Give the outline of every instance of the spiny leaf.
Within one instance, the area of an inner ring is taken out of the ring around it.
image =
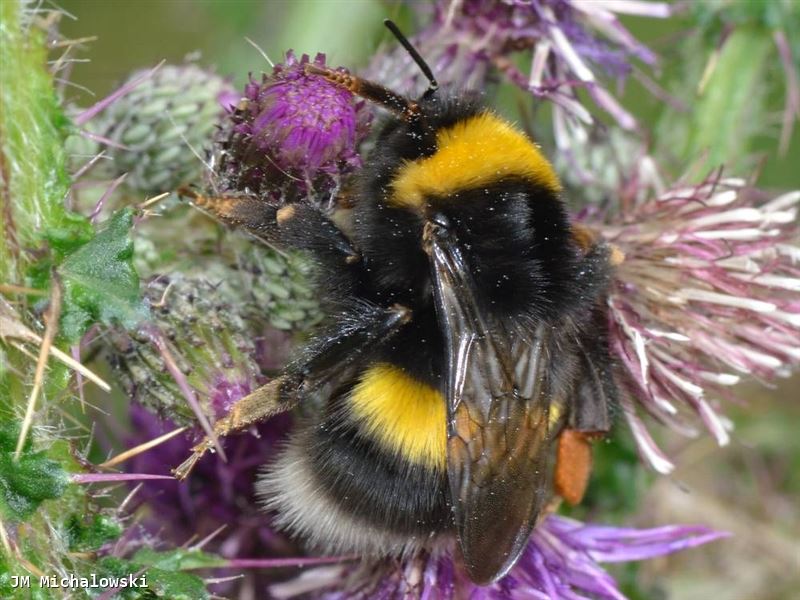
[[[74,552],[85,551],[96,551],[105,543],[118,538],[122,534],[123,528],[119,521],[106,515],[96,514],[89,518],[84,515],[74,514],[67,520],[66,531],[69,542],[69,549]]]
[[[19,431],[18,423],[10,422],[0,426],[0,516],[11,521],[21,521],[26,519],[36,510],[43,500],[59,498],[64,492],[68,483],[68,476],[59,463],[47,457],[45,452],[33,452],[30,444],[26,444],[18,461],[14,459],[14,449]]]
[[[106,557],[98,562],[102,576],[109,576],[126,577],[131,574],[141,573],[146,577],[147,589],[121,589],[116,597],[130,600],[148,598],[168,598],[172,600],[204,600],[209,597],[203,579],[195,575],[178,571],[173,571],[154,567],[146,568],[146,565],[113,557]]]
[[[64,304],[62,312],[61,333],[70,341],[76,341],[91,323],[98,321],[108,324],[116,322],[129,329],[147,318],[148,311],[140,296],[138,276],[132,264],[133,244],[129,234],[133,221],[133,210],[128,208],[120,211],[110,218],[108,225],[89,242],[79,248],[65,259],[59,270],[64,283]]]

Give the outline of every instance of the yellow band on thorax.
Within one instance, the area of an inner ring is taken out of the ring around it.
[[[377,440],[384,448],[401,456],[406,460],[433,468],[445,469],[446,463],[446,409],[444,396],[437,390],[427,384],[414,379],[399,368],[389,364],[383,363],[370,367],[363,375],[350,396],[350,403],[353,415],[365,432]]]
[[[506,121],[487,111],[437,132],[437,150],[432,156],[403,164],[392,184],[393,193],[389,200],[394,204],[414,208],[420,208],[427,196],[445,197],[462,190],[482,187],[510,176],[520,177],[555,192],[560,191],[560,183],[550,163],[525,134]]]

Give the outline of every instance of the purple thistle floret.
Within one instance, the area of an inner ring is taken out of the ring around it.
[[[604,75],[620,79],[633,72],[632,60],[637,59],[648,65],[655,64],[655,55],[640,43],[622,25],[615,15],[623,13],[662,18],[670,15],[667,3],[632,0],[611,1],[551,0],[506,1],[451,0],[436,2],[432,23],[413,40],[441,82],[459,88],[484,89],[492,72],[497,71],[514,84],[537,97],[549,100],[562,117],[588,124],[593,120],[576,95],[576,88],[584,87],[598,106],[610,114],[621,127],[631,129],[637,126],[633,116],[624,109],[599,81],[598,70]],[[369,76],[403,92],[421,91],[421,75],[401,48],[391,54],[377,57],[368,70]],[[517,55],[522,52],[529,54],[530,70],[526,73],[516,66]]]
[[[135,498],[149,510],[141,524],[168,546],[181,546],[191,539],[198,541],[225,527],[203,546],[203,550],[230,559],[246,557],[278,557],[297,554],[297,548],[271,527],[269,516],[261,510],[255,498],[254,488],[257,472],[275,451],[276,445],[285,439],[292,420],[289,415],[281,415],[246,432],[226,438],[224,442],[228,461],[223,461],[216,455],[199,462],[187,483],[175,482],[169,470],[185,459],[202,433],[199,429],[192,435],[179,436],[163,443],[153,450],[139,454],[126,463],[126,468],[133,473],[143,472],[170,476],[170,481],[144,482]],[[131,403],[130,412],[133,435],[128,441],[131,446],[153,439],[175,427],[170,421],[161,419],[136,403]],[[260,578],[256,572],[249,572],[245,581],[237,580],[216,588],[219,593],[230,593],[240,585],[256,585]],[[270,580],[269,572],[265,572],[266,580]],[[228,570],[220,575],[231,575]]]
[[[602,226],[604,236],[626,254],[609,297],[610,347],[619,360],[623,381],[645,411],[660,422],[688,435],[695,433],[687,416],[698,415],[721,446],[729,441],[730,423],[717,413],[718,399],[732,396],[728,389],[746,375],[766,380],[785,375],[800,362],[800,255],[797,218],[800,192],[792,192],[773,199],[733,178],[668,191],[656,197],[635,203],[612,222]],[[631,402],[623,399],[623,409],[645,459],[660,472],[670,472],[674,466],[654,444]]]
[[[270,593],[274,598],[312,598],[322,600],[346,600],[358,598],[445,600],[468,598],[472,600],[510,600],[514,599],[565,600],[593,599],[600,600],[625,600],[614,579],[598,563],[638,561],[665,555],[704,544],[727,536],[700,526],[671,526],[644,530],[584,524],[569,518],[551,515],[534,530],[527,548],[518,562],[508,575],[492,585],[481,587],[471,582],[451,557],[451,553],[436,557],[408,559],[399,563],[327,566],[311,569],[293,580],[271,586]]]
[[[307,195],[325,195],[339,187],[343,177],[362,165],[358,147],[370,129],[371,114],[363,101],[356,100],[350,92],[318,76],[306,74],[305,67],[309,64],[325,68],[325,56],[318,53],[312,63],[306,54],[298,60],[290,50],[283,64],[276,65],[270,75],[264,74],[260,83],[252,77],[245,87],[243,99],[228,117],[221,133],[221,187],[232,191],[257,194],[269,193],[277,199],[292,191]]]

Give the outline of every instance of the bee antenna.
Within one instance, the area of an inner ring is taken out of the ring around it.
[[[429,82],[429,87],[422,97],[427,97],[437,90],[439,85],[433,74],[432,70],[409,40],[403,34],[395,23],[389,19],[385,19],[384,24],[392,33],[395,37],[406,50],[421,70]]]

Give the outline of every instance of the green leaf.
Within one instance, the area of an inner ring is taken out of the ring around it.
[[[130,561],[112,557],[107,557],[98,562],[102,576],[109,576],[125,577],[131,574],[143,574],[146,580],[147,589],[121,589],[115,598],[120,598],[133,600],[157,598],[167,598],[171,600],[206,600],[209,596],[202,578],[192,574],[153,567],[142,570],[147,566],[134,561]]]
[[[151,568],[147,570],[148,588],[159,598],[168,598],[172,600],[206,600],[209,596],[205,583],[201,577],[192,574]]]
[[[74,552],[95,551],[107,542],[116,539],[121,535],[123,528],[119,521],[106,515],[96,514],[90,519],[83,515],[72,515],[68,520],[66,526],[67,537],[69,541],[69,549]]]
[[[91,240],[68,256],[58,270],[63,280],[64,292],[61,326],[61,332],[69,341],[76,341],[91,324],[97,321],[108,324],[115,322],[127,328],[133,327],[148,317],[148,310],[139,294],[139,278],[132,264],[133,243],[129,233],[133,223],[133,209],[127,208],[118,212],[110,218],[107,227]]]
[[[19,424],[13,421],[9,421],[0,425],[0,453],[12,452],[15,450],[19,434],[20,428]],[[29,451],[32,446],[32,441],[29,437],[27,437],[23,446],[23,451],[25,452]]]
[[[25,520],[36,510],[43,500],[58,498],[65,492],[68,482],[68,475],[59,463],[46,457],[45,452],[32,452],[30,444],[26,444],[18,461],[14,457],[14,449],[19,430],[18,423],[10,422],[0,426],[0,516],[14,522]]]
[[[59,259],[72,253],[80,247],[90,241],[93,236],[94,232],[93,228],[89,220],[81,215],[73,213],[65,213],[60,223],[47,229],[44,233],[44,237],[55,254],[58,259]]]

